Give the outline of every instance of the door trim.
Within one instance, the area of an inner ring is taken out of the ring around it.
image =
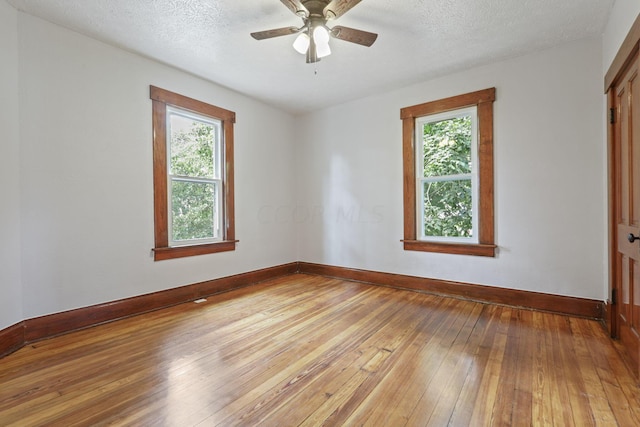
[[[616,288],[617,278],[617,270],[616,266],[617,252],[617,223],[616,219],[617,211],[616,178],[618,171],[616,159],[617,152],[615,142],[615,124],[607,120],[607,141],[608,191],[608,290],[604,313],[604,322],[611,337],[618,337],[617,312],[617,308],[614,304],[613,292]],[[615,86],[609,88],[607,92],[607,111],[610,111],[616,105],[615,100]]]
[[[618,81],[621,77],[622,73],[629,63],[634,54],[639,50],[640,32],[640,13],[630,28],[630,29],[607,72],[604,79],[604,92],[607,93]]]

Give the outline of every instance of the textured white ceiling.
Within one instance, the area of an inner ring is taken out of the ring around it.
[[[180,68],[293,113],[303,113],[378,92],[393,89],[458,70],[546,48],[557,44],[601,34],[614,0],[364,0],[330,25],[343,25],[377,33],[379,37],[373,46],[368,48],[334,39],[331,43],[333,54],[316,64],[306,64],[303,56],[295,52],[291,46],[295,35],[259,41],[248,36],[250,32],[289,26],[299,26],[302,22],[278,0],[6,0],[17,9],[92,37]]]

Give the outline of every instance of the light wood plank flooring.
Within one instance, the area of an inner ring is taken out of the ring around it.
[[[312,426],[321,425],[418,426],[556,425],[561,426],[640,426],[640,389],[600,325],[594,321],[440,297],[413,292],[298,274],[212,297],[202,304],[189,303],[32,344],[0,360],[0,426],[80,425],[193,426]]]

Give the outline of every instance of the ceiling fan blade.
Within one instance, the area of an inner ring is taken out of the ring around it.
[[[281,0],[282,3],[290,10],[295,14],[302,17],[307,17],[309,16],[309,12],[307,8],[302,4],[300,0]]]
[[[339,26],[334,26],[331,30],[332,36],[341,40],[359,44],[368,47],[372,45],[376,40],[378,35],[374,33],[368,32],[347,27]]]
[[[298,33],[300,30],[299,28],[292,26],[291,27],[287,27],[269,30],[251,33],[251,35],[254,39],[259,40],[282,36]]]
[[[324,8],[323,15],[328,19],[334,19],[339,17],[345,13],[358,4],[362,0],[333,0]]]

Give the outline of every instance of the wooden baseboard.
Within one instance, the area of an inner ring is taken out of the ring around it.
[[[70,332],[191,301],[200,298],[250,285],[270,279],[299,272],[356,281],[397,288],[413,290],[485,302],[501,304],[588,318],[603,319],[604,314],[609,312],[601,301],[464,283],[396,274],[371,271],[302,262],[291,263],[138,296],[25,320],[0,331],[0,357],[17,350],[26,344]]]
[[[395,274],[300,262],[299,267],[299,272],[362,282],[390,287],[414,290],[484,302],[500,304],[587,318],[603,319],[603,302],[596,300],[548,294],[488,286]]]
[[[25,320],[4,330],[0,331],[0,356],[13,352],[28,343],[113,321],[191,301],[204,297],[250,285],[270,279],[296,273],[298,269],[298,262],[291,263],[240,274],[138,296],[44,316]]]
[[[272,278],[295,273],[297,269],[297,262],[283,265],[221,278],[120,300],[30,319],[25,321],[25,342],[31,342],[96,325],[175,305],[222,292],[246,286]]]
[[[24,334],[25,326],[23,321],[22,321],[14,325],[8,327],[0,331],[0,358],[21,348],[24,344]]]

